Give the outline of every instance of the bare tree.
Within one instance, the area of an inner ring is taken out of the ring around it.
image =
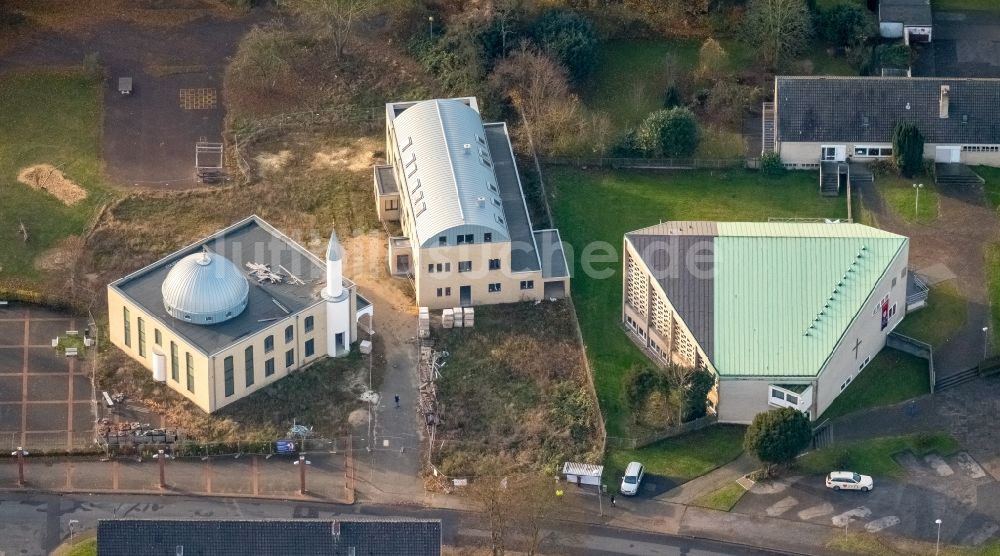
[[[797,54],[806,43],[811,31],[810,13],[804,0],[752,0],[747,16],[746,27],[749,41],[756,46],[764,62],[773,67]]]
[[[714,81],[727,72],[729,64],[729,56],[726,51],[716,39],[709,37],[702,45],[699,51],[699,61],[697,71],[698,77],[702,79]]]
[[[509,479],[503,472],[507,467],[498,457],[491,457],[482,463],[478,476],[472,484],[469,492],[471,497],[483,516],[490,531],[491,548],[493,556],[503,556],[506,544],[506,538],[511,525],[512,491]]]
[[[356,25],[362,20],[377,13],[381,10],[388,8],[391,1],[373,0],[280,0],[280,5],[287,9],[316,31],[330,38],[334,42],[336,57],[342,57],[346,44],[351,38]]]
[[[527,546],[524,548],[529,556],[537,554],[542,540],[543,524],[556,513],[560,499],[555,494],[555,484],[552,477],[539,474],[530,474],[518,479],[514,496],[514,508],[515,524],[518,530],[525,538]]]

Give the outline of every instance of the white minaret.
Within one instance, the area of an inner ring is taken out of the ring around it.
[[[343,253],[335,232],[331,231],[326,258],[327,285],[321,294],[326,302],[327,352],[330,357],[346,354],[351,343],[350,332],[350,306],[349,291],[343,287],[342,259]]]

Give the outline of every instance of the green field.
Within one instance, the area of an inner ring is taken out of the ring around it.
[[[0,242],[0,283],[7,281],[37,282],[42,274],[33,266],[36,257],[68,236],[82,233],[102,200],[106,200],[109,190],[103,181],[100,148],[101,126],[100,81],[73,74],[32,73],[7,75],[0,78],[0,99],[4,100],[0,114]],[[42,163],[50,164],[60,169],[67,178],[82,186],[88,193],[87,198],[73,206],[67,206],[46,192],[34,189],[16,180],[21,168]],[[29,240],[24,242],[18,232],[20,222],[28,229]]]
[[[930,224],[936,222],[938,215],[938,193],[932,178],[926,176],[912,179],[892,176],[876,178],[875,183],[888,208],[899,217],[908,222],[922,224]],[[913,183],[924,184],[920,190],[918,199]]]
[[[587,107],[607,113],[615,127],[620,129],[637,124],[651,112],[663,106],[664,93],[671,80],[667,70],[667,59],[671,59],[677,72],[689,73],[696,68],[702,41],[693,39],[677,39],[673,40],[620,40],[610,41],[602,45],[596,71],[581,95]],[[734,40],[721,40],[722,46],[729,52],[731,69],[747,67],[752,62],[752,52]]]
[[[547,174],[555,220],[563,238],[572,248],[569,256],[574,267],[573,297],[588,353],[595,375],[595,382],[609,436],[626,436],[628,432],[628,411],[622,402],[621,387],[624,372],[635,364],[646,364],[646,359],[620,328],[621,294],[621,260],[618,255],[626,232],[666,220],[697,220],[764,221],[771,217],[841,218],[846,216],[846,198],[822,198],[817,191],[817,174],[812,172],[792,172],[780,179],[770,180],[749,171],[696,171],[669,173],[590,171],[551,167]],[[616,254],[610,262],[591,265],[596,272],[583,272],[579,262],[584,249],[603,241]]]
[[[990,305],[992,309],[992,335],[992,352],[996,353],[1000,344],[1000,243],[994,243],[986,246],[986,261],[987,265],[986,270],[988,282],[988,289]]]
[[[926,307],[906,316],[896,329],[900,333],[928,343],[935,347],[939,347],[952,337],[966,322],[968,303],[962,295],[955,280],[949,280],[931,286]]]
[[[605,476],[611,477],[614,485],[618,485],[628,463],[632,461],[640,461],[649,473],[666,477],[679,482],[684,482],[702,475],[735,459],[743,452],[742,445],[745,427],[734,425],[715,425],[705,429],[671,438],[634,450],[610,450],[605,461],[606,465]]]
[[[893,455],[906,451],[912,451],[918,458],[933,452],[945,457],[958,451],[959,445],[955,439],[945,433],[932,433],[907,436],[878,438],[835,445],[805,454],[796,461],[795,466],[799,471],[809,474],[825,474],[833,470],[841,469],[874,476],[876,481],[881,477],[900,477],[906,472],[892,459]]]
[[[917,357],[889,348],[884,348],[835,400],[819,419],[821,420],[832,419],[861,410],[898,403],[929,392],[929,375],[927,362]]]
[[[984,188],[987,199],[992,207],[996,208],[1000,207],[1000,168],[984,166],[979,166],[972,168],[976,173],[985,180]]]

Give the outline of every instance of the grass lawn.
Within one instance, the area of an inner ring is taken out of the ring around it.
[[[927,434],[895,437],[886,437],[860,441],[854,441],[846,445],[836,444],[830,447],[808,453],[798,459],[794,465],[800,472],[811,474],[825,474],[833,470],[842,469],[873,476],[877,482],[879,477],[900,477],[906,472],[892,459],[893,455],[906,451],[911,451],[919,457],[932,453],[947,456],[957,452],[960,447],[956,440],[946,433]]]
[[[622,245],[624,233],[665,220],[710,220],[765,221],[770,217],[842,218],[846,216],[846,198],[823,198],[817,191],[817,174],[812,172],[792,172],[779,179],[771,180],[749,171],[700,171],[669,173],[622,171],[586,171],[562,167],[547,170],[547,179],[555,220],[563,238],[572,247],[566,251],[573,267],[573,297],[595,378],[597,391],[609,436],[626,436],[628,432],[628,410],[622,403],[621,386],[624,373],[634,365],[647,364],[647,360],[616,325],[620,321],[621,301],[621,259],[617,254]],[[600,273],[582,271],[579,259],[584,250],[597,242],[605,242],[615,255],[609,263],[592,265]]]
[[[742,445],[745,427],[736,425],[715,425],[701,430],[668,439],[634,450],[614,450],[609,452],[605,461],[605,477],[609,477],[609,485],[618,485],[628,462],[639,461],[644,465],[648,473],[668,477],[679,482],[684,482],[700,476],[737,458],[743,451]]]
[[[831,419],[865,409],[898,403],[929,392],[929,377],[927,364],[925,360],[891,348],[884,348],[834,401],[821,416],[820,420]]]
[[[70,235],[82,233],[99,205],[111,191],[102,180],[100,149],[101,125],[100,82],[70,73],[39,73],[5,75],[0,80],[0,98],[4,101],[0,114],[0,234],[0,282],[20,279],[33,284],[39,281],[41,273],[33,264],[37,256]],[[16,180],[21,168],[42,163],[52,164],[87,191],[88,197],[74,206],[67,206],[46,192],[34,189]],[[17,233],[20,221],[28,228],[29,240],[26,244]]]
[[[692,501],[692,505],[712,509],[728,512],[737,504],[747,491],[740,485],[734,482],[702,496]]]
[[[928,177],[915,178],[911,179],[893,176],[876,177],[875,183],[887,206],[898,216],[908,222],[922,224],[930,224],[936,221],[938,216],[938,194],[932,178]],[[919,205],[913,183],[924,183],[919,193]]]
[[[746,152],[743,134],[713,126],[706,126],[701,129],[701,139],[695,157],[705,159],[730,159],[743,158]]]
[[[966,322],[967,312],[967,301],[961,294],[955,280],[948,280],[931,286],[926,307],[906,316],[896,329],[900,333],[928,343],[935,347],[939,347],[952,337]]]
[[[994,11],[1000,11],[1000,5],[994,0],[932,0],[932,5],[935,10],[971,10]]]
[[[986,197],[988,201],[993,208],[1000,208],[1000,168],[985,166],[977,166],[972,169],[985,180],[984,188]]]
[[[864,531],[853,530],[831,535],[827,547],[840,553],[876,556],[882,556],[886,554],[906,554],[930,556],[934,555],[947,556],[1000,556],[1000,542],[989,542],[976,547],[943,545],[938,548],[934,542],[922,541],[896,536],[885,536]]]
[[[820,44],[812,47],[801,54],[799,63],[793,65],[791,74],[801,73],[811,75],[858,76],[858,69],[851,65],[846,57],[830,55],[826,46]]]
[[[602,46],[596,71],[583,91],[582,98],[589,108],[606,112],[617,129],[622,129],[637,124],[651,112],[662,107],[663,96],[670,81],[666,61],[668,56],[672,57],[677,71],[690,72],[697,66],[701,40],[689,39],[670,40],[621,40],[609,41]],[[723,39],[722,44],[730,56],[731,68],[737,69],[750,64],[752,55],[751,51],[733,41]]]

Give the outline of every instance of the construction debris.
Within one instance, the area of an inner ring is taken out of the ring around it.
[[[258,284],[263,283],[265,280],[273,284],[282,283],[284,276],[271,270],[270,265],[252,262],[247,262],[246,267],[250,270],[250,275],[256,278]]]
[[[419,393],[419,406],[427,428],[435,428],[439,422],[438,407],[435,382],[438,373],[440,356],[430,345],[422,345],[420,349],[420,355],[418,367]]]

